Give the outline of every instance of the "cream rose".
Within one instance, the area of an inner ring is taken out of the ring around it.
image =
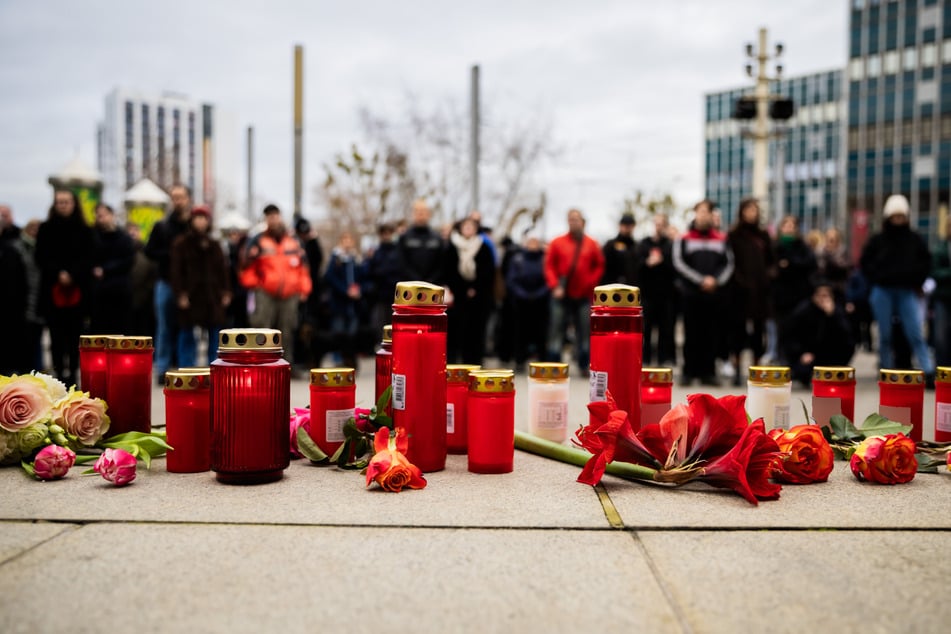
[[[72,392],[54,409],[53,418],[54,422],[64,428],[69,436],[75,436],[84,446],[93,446],[104,436],[110,425],[110,418],[105,414],[106,408],[105,403],[100,399],[93,399],[88,397],[88,393],[82,392]]]
[[[12,432],[16,432],[36,423],[46,420],[50,417],[53,403],[45,382],[38,378],[28,375],[7,378],[0,387],[0,428]]]

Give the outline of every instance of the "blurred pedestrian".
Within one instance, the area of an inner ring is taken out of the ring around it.
[[[4,344],[0,348],[0,374],[8,375],[28,372],[29,353],[24,335],[26,328],[26,316],[29,292],[27,273],[22,253],[16,244],[18,237],[0,235],[0,299],[3,303],[3,310],[0,310],[0,331],[5,334]]]
[[[675,280],[677,275],[673,265],[672,252],[673,242],[669,235],[669,222],[666,214],[655,214],[653,234],[644,238],[638,246],[639,274],[639,284],[643,308],[643,332],[644,342],[643,363],[647,367],[656,361],[661,367],[674,367],[676,363],[676,349],[674,331],[677,317]]]
[[[24,226],[20,235],[20,245],[28,282],[28,293],[26,313],[26,329],[24,335],[26,350],[25,369],[45,370],[42,336],[45,323],[39,307],[40,277],[40,271],[35,260],[36,240],[41,222],[36,219],[31,219]]]
[[[432,213],[428,204],[420,198],[414,202],[412,210],[412,223],[399,238],[400,251],[403,264],[402,281],[423,281],[438,284],[444,283],[443,277],[445,254],[445,243],[441,236],[430,225]]]
[[[132,285],[132,310],[128,334],[136,336],[148,336],[155,337],[156,312],[154,306],[154,291],[157,278],[157,264],[145,255],[145,245],[142,239],[141,228],[136,224],[130,222],[126,224],[126,230],[134,247],[134,257],[130,277]]]
[[[798,219],[790,214],[781,219],[775,245],[776,276],[772,286],[772,298],[776,319],[770,335],[771,340],[767,356],[772,361],[778,361],[785,345],[782,316],[788,315],[805,300],[811,296],[813,279],[817,268],[815,253],[803,239],[800,233]]]
[[[637,245],[633,234],[636,224],[635,216],[630,213],[624,213],[620,218],[617,236],[605,242],[602,248],[605,262],[605,268],[601,284],[624,284],[634,286],[638,285],[638,274],[639,262],[637,256]]]
[[[135,247],[129,235],[119,227],[114,210],[103,202],[96,205],[94,229],[97,239],[92,276],[92,296],[90,320],[90,331],[97,334],[128,334],[130,328],[132,313],[132,284],[131,273],[135,259]]]
[[[933,313],[933,329],[935,353],[935,365],[947,367],[951,365],[951,228],[942,242],[937,245],[933,261],[932,277],[936,284],[934,291],[931,297]]]
[[[823,244],[817,255],[817,272],[818,276],[829,282],[833,289],[836,300],[841,304],[844,300],[846,286],[852,267],[848,257],[841,231],[833,226],[826,230]]]
[[[357,339],[364,307],[363,301],[367,280],[366,267],[351,233],[344,230],[332,251],[324,276],[324,281],[328,287],[331,319],[330,330],[332,345],[331,350],[338,356],[337,363],[346,367],[357,368]]]
[[[832,285],[827,280],[819,280],[810,298],[804,301],[788,315],[782,316],[785,321],[784,330],[788,335],[784,340],[784,353],[792,372],[792,378],[807,387],[811,384],[812,372],[815,366],[848,366],[854,353],[854,345],[847,319],[841,307],[835,302]]]
[[[448,309],[448,321],[447,358],[449,363],[482,364],[485,354],[487,333],[486,329],[490,313],[494,305],[495,274],[496,268],[492,250],[479,232],[478,222],[473,217],[467,217],[460,223],[458,231],[451,231],[447,253],[445,277],[452,296],[452,303]]]
[[[533,354],[539,359],[545,359],[548,330],[548,317],[550,297],[550,291],[546,282],[544,266],[545,254],[541,240],[535,235],[528,235],[522,248],[513,245],[506,250],[511,252],[506,278],[507,297],[512,303],[513,328],[515,332],[515,349],[514,354],[517,372],[525,372],[525,364]]]
[[[368,261],[368,276],[371,287],[369,300],[371,316],[370,321],[375,338],[382,337],[382,326],[390,322],[395,293],[396,284],[403,280],[403,264],[400,250],[396,241],[395,226],[390,223],[384,223],[378,226],[377,233],[379,242]]]

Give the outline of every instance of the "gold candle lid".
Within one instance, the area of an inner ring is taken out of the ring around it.
[[[205,366],[201,367],[179,367],[173,371],[178,372],[193,374],[210,374],[210,367]]]
[[[382,329],[382,342],[387,343],[392,343],[392,324],[385,324]]]
[[[470,372],[480,370],[482,366],[478,365],[458,364],[447,364],[446,369],[447,381],[454,383],[467,383]]]
[[[764,383],[770,385],[782,385],[791,382],[791,371],[789,367],[783,366],[749,366],[749,380],[758,383]]]
[[[503,370],[496,369],[492,370],[480,370],[469,372],[469,390],[482,393],[510,393],[514,392],[514,372],[510,370]]]
[[[812,380],[814,381],[825,382],[843,382],[855,380],[855,372],[854,368],[846,366],[839,367],[835,366],[814,366]]]
[[[610,284],[596,287],[594,290],[594,306],[621,307],[635,307],[640,306],[640,288],[621,284]]]
[[[230,351],[247,350],[270,351],[282,351],[282,334],[280,330],[259,328],[241,328],[237,329],[224,329],[219,332],[219,349]]]
[[[885,369],[880,369],[880,382],[889,384],[902,385],[924,385],[924,372],[921,370],[907,370]]]
[[[559,381],[568,379],[569,375],[569,366],[567,363],[549,362],[530,362],[529,367],[529,377],[535,379]]]
[[[108,339],[114,337],[120,337],[123,335],[81,335],[80,340],[79,347],[87,349],[104,349],[108,347]]]
[[[201,368],[189,368],[169,371],[165,372],[165,389],[170,390],[193,390],[210,388],[210,371],[204,368],[204,372],[200,372]]]
[[[312,386],[325,387],[347,387],[355,385],[355,368],[336,367],[338,368],[319,368],[310,370],[310,383]]]
[[[106,336],[107,341],[106,344],[107,349],[114,350],[130,351],[134,350],[139,351],[152,350],[153,346],[153,342],[152,337],[144,336]]]
[[[935,380],[936,382],[947,383],[951,383],[951,367],[938,366],[936,369]]]
[[[427,306],[444,305],[445,291],[443,287],[422,281],[408,281],[397,283],[395,292],[394,303],[398,305],[421,306]]]
[[[642,381],[652,383],[673,383],[673,370],[670,368],[642,368]]]

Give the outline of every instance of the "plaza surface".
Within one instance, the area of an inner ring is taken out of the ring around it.
[[[465,456],[450,456],[445,471],[429,474],[426,489],[393,494],[365,488],[361,474],[294,461],[280,482],[246,488],[217,484],[213,473],[169,474],[162,458],[125,488],[115,489],[97,477],[82,477],[77,466],[63,482],[34,483],[13,467],[0,472],[0,632],[313,632],[317,631],[516,632],[945,632],[951,622],[951,474],[921,475],[905,486],[879,486],[855,482],[845,462],[838,462],[827,484],[783,487],[781,499],[752,506],[735,494],[695,484],[674,491],[606,476],[598,489],[575,483],[579,468],[517,451],[513,474],[479,475],[468,473]],[[878,398],[874,357],[860,352],[854,361],[858,372],[857,419],[876,410]],[[586,420],[587,382],[572,379],[571,427]],[[358,379],[358,406],[372,402],[372,360],[363,361]],[[517,425],[524,430],[527,418],[526,378],[518,376]],[[305,406],[309,400],[306,380],[292,384],[292,405]],[[164,423],[164,397],[157,387],[152,396],[154,424]],[[925,400],[925,438],[932,437],[934,391]],[[808,391],[795,389],[792,423],[802,422],[797,399],[810,400]],[[713,394],[744,393],[745,388],[710,389]],[[675,387],[674,402],[683,401],[689,390]]]

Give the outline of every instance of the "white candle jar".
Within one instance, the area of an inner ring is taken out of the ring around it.
[[[763,418],[766,430],[777,428],[786,429],[790,428],[791,372],[789,367],[777,366],[751,366],[749,370],[748,393],[746,404],[746,410],[752,420]]]
[[[529,366],[528,393],[529,397],[529,428],[531,433],[541,438],[558,443],[563,443],[567,437],[567,428],[569,387],[568,364],[562,363],[532,362]]]

